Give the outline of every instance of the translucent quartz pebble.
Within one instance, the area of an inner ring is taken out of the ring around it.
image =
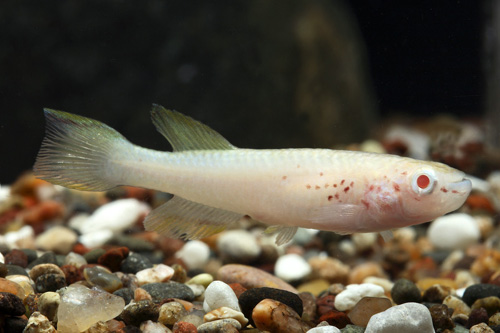
[[[80,332],[87,329],[97,322],[110,320],[119,315],[122,311],[125,305],[123,298],[110,294],[107,292],[95,289],[89,289],[80,285],[72,285],[60,291],[61,295],[61,301],[57,311],[58,323],[58,332],[63,333]]]
[[[70,252],[65,258],[64,265],[72,265],[77,267],[78,268],[82,266],[83,265],[87,264],[87,260],[81,255],[74,252]]]
[[[85,278],[87,282],[94,286],[98,286],[105,290],[109,292],[113,292],[123,287],[123,284],[121,280],[117,275],[113,274],[104,268],[97,266],[93,267],[85,268],[83,272]]]

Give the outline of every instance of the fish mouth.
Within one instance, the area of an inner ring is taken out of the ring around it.
[[[453,182],[448,185],[448,190],[452,191],[454,193],[458,193],[464,195],[468,195],[470,192],[472,188],[472,184],[471,180],[464,178],[461,181]]]

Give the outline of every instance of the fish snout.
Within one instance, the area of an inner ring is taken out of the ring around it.
[[[461,181],[453,182],[448,185],[448,190],[453,192],[451,193],[458,193],[466,196],[470,193],[472,188],[472,184],[471,180],[464,178]]]

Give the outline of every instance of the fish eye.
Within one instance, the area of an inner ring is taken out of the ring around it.
[[[425,171],[416,173],[413,177],[411,185],[414,192],[420,194],[430,194],[433,190],[437,181],[435,175],[432,171]]]

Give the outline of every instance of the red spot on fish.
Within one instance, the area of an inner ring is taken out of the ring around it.
[[[328,201],[331,201],[333,198],[333,196],[331,195],[329,196],[328,197]]]
[[[353,180],[350,184],[350,187],[353,187],[354,183]]]
[[[405,171],[400,174],[402,175],[407,175],[407,172]]]
[[[321,173],[318,175],[323,176],[323,172],[319,172]]]
[[[399,192],[400,191],[400,187],[399,184],[395,183],[393,183],[393,187],[396,192]]]
[[[316,185],[315,188],[316,190],[320,189],[320,186]]]
[[[339,197],[339,194],[337,194],[339,193],[335,194],[335,197],[338,201]]]
[[[456,190],[452,190],[452,193],[457,194],[459,192]]]
[[[337,184],[335,184],[332,186],[336,188],[337,186]]]
[[[368,202],[364,200],[361,200],[361,203],[368,209],[369,209],[369,205],[370,206]]]
[[[345,181],[344,179],[343,179],[340,184],[341,185],[343,185]]]
[[[347,193],[349,191],[350,187],[348,186],[344,188],[344,192]]]
[[[372,185],[369,187],[369,191],[373,191],[374,189],[374,185]]]
[[[307,189],[311,189],[311,185],[307,184],[306,187]]]
[[[329,184],[325,184],[324,187],[327,188],[329,187]]]
[[[282,179],[282,180],[286,180],[287,178],[287,176],[283,176]]]
[[[443,186],[440,190],[445,193],[446,193],[449,191],[444,187]]]
[[[297,168],[300,168],[300,165],[298,163]]]

